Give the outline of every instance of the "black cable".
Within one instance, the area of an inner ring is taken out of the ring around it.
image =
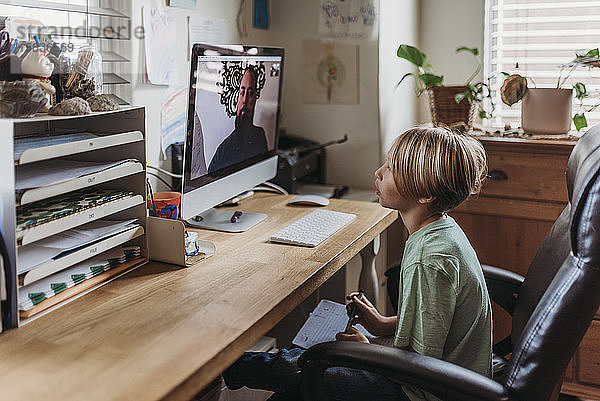
[[[5,286],[7,297],[6,301],[2,301],[2,317],[1,315],[3,329],[5,330],[11,327],[16,327],[17,323],[16,316],[13,316],[12,311],[15,306],[13,304],[16,299],[16,296],[13,297],[16,291],[15,285],[16,281],[14,277],[13,277],[9,253],[1,231],[0,232],[0,253],[3,260],[3,265],[5,282]]]
[[[148,171],[146,171],[147,174],[155,177],[161,181],[164,184],[172,191],[174,191],[174,188],[161,177],[158,175],[152,172]]]

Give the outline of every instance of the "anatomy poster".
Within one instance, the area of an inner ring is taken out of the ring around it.
[[[339,43],[332,41],[310,40],[303,40],[303,99],[304,103],[329,104],[359,104],[359,45]]]
[[[378,11],[378,0],[320,0],[319,5],[319,35],[327,36],[361,38],[376,33],[375,27],[376,27]]]

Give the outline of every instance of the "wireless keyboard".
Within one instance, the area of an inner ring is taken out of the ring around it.
[[[314,247],[342,228],[354,219],[357,215],[327,210],[315,210],[310,213],[302,217],[281,230],[275,233],[270,237],[270,241],[301,246]]]

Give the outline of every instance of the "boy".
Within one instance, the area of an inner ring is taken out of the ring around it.
[[[386,317],[381,315],[365,297],[358,299],[355,293],[346,297],[358,307],[356,323],[360,323],[371,333],[379,336],[394,335],[394,346],[454,363],[484,375],[491,376],[492,323],[490,302],[482,271],[476,255],[465,235],[455,221],[445,214],[471,195],[478,193],[486,170],[485,150],[477,140],[444,128],[413,128],[397,138],[389,152],[387,160],[375,173],[376,192],[382,206],[398,210],[409,233],[401,266],[399,303],[397,316]],[[301,400],[297,359],[303,351],[298,348],[272,355],[261,353],[247,353],[223,374],[229,388],[250,387],[268,389],[277,392],[271,400]],[[397,383],[373,373],[349,368],[330,368],[325,373],[328,394],[332,400],[430,400],[436,398],[418,389]],[[353,327],[351,334],[338,333],[337,340],[368,342],[366,337]]]

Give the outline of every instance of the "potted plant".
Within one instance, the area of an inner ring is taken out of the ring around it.
[[[416,81],[416,93],[418,97],[425,91],[428,95],[433,125],[444,124],[451,127],[464,124],[467,129],[472,127],[474,117],[477,111],[480,118],[488,118],[492,115],[494,106],[490,93],[488,84],[481,82],[474,83],[472,82],[480,71],[482,64],[478,49],[463,46],[456,49],[457,53],[466,52],[474,56],[477,62],[476,68],[464,85],[450,86],[443,85],[443,76],[435,73],[431,65],[426,59],[426,55],[414,46],[403,44],[398,47],[397,56],[408,61],[417,67],[416,73],[410,72],[403,76],[398,85],[411,75]],[[489,99],[491,109],[489,113],[483,106],[485,98]]]
[[[511,74],[503,73],[506,77],[500,91],[502,101],[510,107],[522,99],[521,125],[524,131],[539,134],[564,134],[570,131],[572,121],[578,131],[587,126],[587,120],[584,112],[590,112],[600,106],[600,102],[585,109],[584,100],[590,96],[584,83],[580,82],[575,83],[572,88],[562,88],[572,71],[580,66],[589,67],[600,67],[600,51],[596,48],[582,54],[577,54],[574,60],[562,66],[556,88],[528,88],[527,79],[518,74]],[[572,100],[574,90],[575,96],[579,101],[580,112],[572,115]],[[563,72],[568,68],[569,72],[563,77]]]

